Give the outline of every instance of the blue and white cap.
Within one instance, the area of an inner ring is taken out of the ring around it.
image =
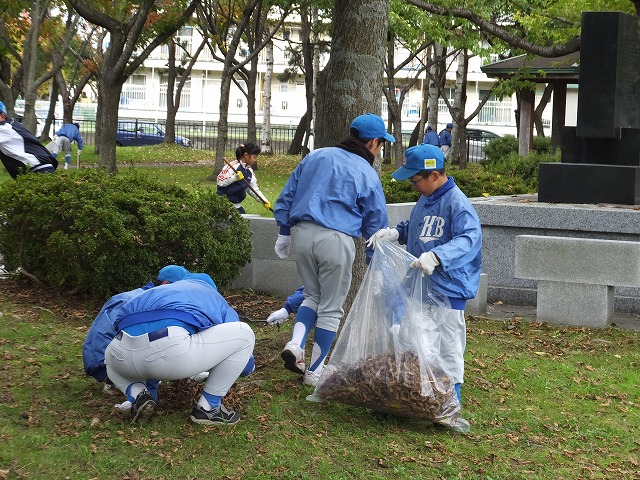
[[[445,159],[441,149],[436,146],[429,144],[421,144],[409,148],[405,152],[405,165],[397,170],[391,175],[394,179],[399,181],[408,179],[413,176],[424,170],[438,170],[444,168]]]
[[[176,265],[167,265],[160,270],[157,279],[160,281],[168,281],[170,284],[183,279],[191,273],[184,267]]]
[[[0,113],[4,114],[5,116],[9,114],[8,113],[5,105],[1,100],[0,102]]]

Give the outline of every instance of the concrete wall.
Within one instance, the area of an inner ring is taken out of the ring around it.
[[[603,205],[579,205],[538,203],[535,194],[471,199],[479,215],[483,229],[483,272],[487,274],[487,299],[489,303],[500,301],[506,304],[536,306],[536,281],[515,278],[515,245],[517,235],[539,235],[633,241],[640,242],[640,211],[633,206]],[[275,255],[274,246],[278,232],[274,219],[248,215],[254,248],[251,264],[246,265],[234,286],[286,297],[301,285],[295,265],[293,246],[288,260],[281,260]],[[615,287],[615,312],[640,314],[640,288]],[[408,219],[413,204],[389,204],[388,209],[390,225],[394,226],[400,221]]]

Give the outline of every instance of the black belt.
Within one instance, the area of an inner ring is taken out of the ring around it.
[[[148,338],[149,342],[152,342],[162,338],[164,338],[168,336],[168,328],[166,327],[161,329],[147,333]],[[123,331],[121,331],[114,337],[118,340],[121,340],[123,336]]]

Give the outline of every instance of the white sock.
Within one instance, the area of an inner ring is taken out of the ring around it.
[[[292,341],[301,346],[304,351],[304,346],[302,343],[304,337],[306,333],[306,326],[301,322],[296,322],[293,329],[291,341]]]
[[[204,410],[208,411],[212,410],[212,406],[211,405],[203,395],[201,395],[199,401],[198,399],[197,405],[204,409]]]

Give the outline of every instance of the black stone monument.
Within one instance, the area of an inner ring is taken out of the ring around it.
[[[582,24],[577,123],[576,127],[564,127],[560,163],[540,163],[538,201],[544,202],[597,204],[606,203],[633,205],[640,205],[640,45],[638,33],[638,17],[616,12],[583,12]]]

